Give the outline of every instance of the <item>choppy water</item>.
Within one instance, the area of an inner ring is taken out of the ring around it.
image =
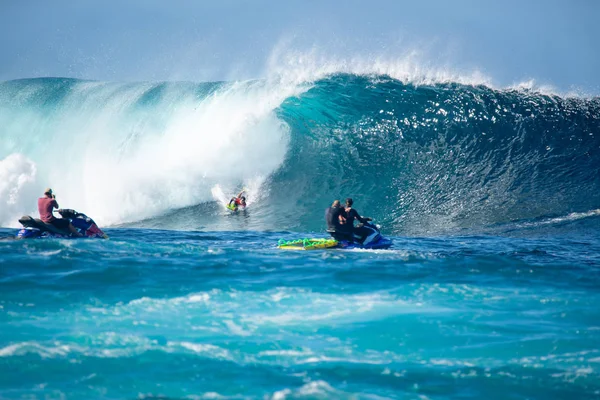
[[[298,237],[298,233],[272,232],[183,232],[137,229],[108,229],[111,240],[1,240],[0,250],[0,398],[152,398],[400,398],[589,399],[600,397],[600,244],[595,217],[576,233],[572,229],[531,237],[526,230],[511,236],[396,237],[394,248],[388,251],[321,251],[287,252],[275,249],[276,239]],[[15,232],[3,229],[5,238]]]

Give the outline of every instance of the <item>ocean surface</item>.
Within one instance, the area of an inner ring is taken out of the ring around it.
[[[378,74],[329,73],[310,79],[268,79],[239,82],[118,83],[49,78],[0,82],[0,399],[201,399],[205,398],[318,399],[600,399],[600,98],[562,95],[522,88],[494,88],[488,85],[445,80],[418,81]],[[277,240],[326,236],[323,213],[333,200],[353,197],[357,211],[374,219],[394,244],[390,250],[341,250],[285,251],[276,248]],[[110,240],[15,240],[20,215],[36,215],[36,200],[45,187],[52,187],[61,206],[87,213],[110,236]],[[242,188],[247,188],[249,206],[245,212],[231,213],[223,205]]]

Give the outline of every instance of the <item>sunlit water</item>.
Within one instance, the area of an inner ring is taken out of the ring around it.
[[[433,237],[394,237],[394,248],[384,251],[282,251],[275,247],[278,238],[298,238],[298,233],[232,232],[185,232],[135,229],[109,229],[110,240],[10,240],[15,230],[1,229],[0,264],[0,398],[265,398],[552,399],[591,399],[600,397],[600,238],[596,229],[540,235]]]

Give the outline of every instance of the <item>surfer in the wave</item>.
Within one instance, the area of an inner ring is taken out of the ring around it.
[[[69,231],[73,236],[80,237],[84,236],[71,224],[70,219],[57,218],[53,216],[53,208],[59,209],[59,206],[51,188],[47,188],[44,193],[44,197],[38,198],[38,210],[41,220],[46,223],[50,224],[62,231]]]
[[[242,195],[246,192],[243,190],[235,197],[231,198],[230,202],[229,202],[227,207],[232,210],[237,211],[239,207],[241,207],[245,208],[247,204],[246,203],[246,198]]]

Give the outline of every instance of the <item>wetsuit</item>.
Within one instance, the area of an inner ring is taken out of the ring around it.
[[[330,207],[325,210],[325,218],[327,223],[327,227],[328,231],[333,231],[344,230],[344,226],[340,223],[339,216],[341,215],[345,217],[345,210],[341,207]]]
[[[242,199],[238,197],[234,197],[236,198],[232,198],[228,204],[228,207],[233,210],[238,210],[239,206],[243,207],[245,208],[246,206],[247,205],[242,203]]]
[[[364,224],[368,222],[368,219],[361,217],[356,210],[351,208],[345,210],[345,216],[346,220],[344,228],[347,232],[351,232],[356,236],[360,237],[360,243],[367,236],[371,233],[370,229],[362,227],[354,227],[354,221],[355,219]]]
[[[341,216],[345,218],[346,214],[343,207],[330,207],[325,210],[325,218],[327,225],[327,230],[335,239],[340,240],[352,240],[352,231],[347,229],[346,225],[341,223],[339,217]]]

